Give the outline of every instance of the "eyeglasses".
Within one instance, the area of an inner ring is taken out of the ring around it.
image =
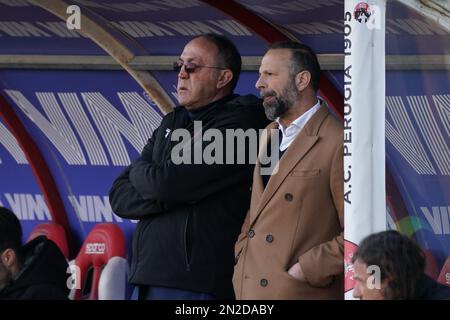
[[[199,65],[195,63],[191,62],[185,62],[178,60],[180,61],[175,61],[173,64],[173,70],[177,72],[180,72],[181,68],[184,66],[186,73],[191,74],[189,73],[193,73],[199,68],[211,68],[223,70],[227,69],[227,68],[212,66],[205,66]]]

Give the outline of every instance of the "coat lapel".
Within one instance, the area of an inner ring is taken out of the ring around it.
[[[266,151],[268,145],[273,135],[278,132],[278,124],[275,122],[271,122],[265,129],[259,140],[258,157],[255,166],[253,174],[253,182],[252,189],[251,202],[250,209],[254,208],[260,203],[261,197],[264,191],[264,187],[262,178],[260,173],[262,169],[260,160],[262,156]],[[275,128],[276,131],[272,133]]]
[[[252,225],[283,182],[293,169],[305,156],[313,147],[319,139],[318,132],[321,124],[329,113],[326,106],[323,105],[308,122],[288,148],[278,163],[277,166],[278,171],[271,177],[265,189],[264,188],[260,173],[261,167],[259,159],[255,166],[252,201],[251,206],[251,218],[250,225]],[[262,147],[266,148],[270,139],[267,136],[265,139],[261,139]],[[275,121],[266,129],[277,129],[278,125]]]

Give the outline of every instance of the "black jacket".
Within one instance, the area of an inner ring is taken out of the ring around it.
[[[23,263],[22,268],[16,279],[8,284],[0,293],[0,300],[68,300],[69,290],[67,286],[67,280],[69,276],[67,273],[68,264],[65,258],[55,243],[49,240],[44,236],[40,236],[26,244],[22,249]]]
[[[416,289],[415,300],[450,300],[450,287],[439,283],[428,276],[424,276],[416,285]]]
[[[113,211],[120,217],[139,220],[133,239],[133,254],[130,279],[132,284],[162,286],[213,294],[219,298],[233,298],[234,294],[231,281],[234,263],[234,245],[250,203],[253,164],[174,164],[171,159],[171,153],[179,142],[171,142],[171,136],[175,129],[184,128],[192,134],[194,125],[190,115],[184,107],[178,107],[165,117],[144,148],[140,157],[129,166],[115,181],[109,195]],[[216,102],[197,118],[202,121],[202,130],[213,128],[223,133],[228,129],[263,129],[268,123],[259,99],[251,95],[246,96],[232,96]],[[202,143],[204,147],[209,143]]]

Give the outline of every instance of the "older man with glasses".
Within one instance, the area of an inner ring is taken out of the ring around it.
[[[180,163],[173,161],[174,155],[178,156],[180,151],[175,152],[177,132],[189,132],[191,137],[188,144],[193,151],[199,144],[204,148],[213,143],[196,136],[193,129],[199,126],[205,131],[211,129],[224,134],[227,129],[262,129],[268,123],[259,99],[252,95],[241,96],[233,94],[241,69],[241,58],[236,48],[228,39],[218,35],[208,34],[194,38],[186,45],[174,68],[178,73],[177,95],[180,105],[163,118],[161,125],[155,131],[139,157],[115,181],[110,192],[110,202],[115,213],[124,218],[139,220],[134,236],[130,282],[139,286],[139,299],[233,299],[234,295],[231,281],[234,263],[233,247],[250,203],[250,192],[253,164],[248,161],[244,164],[217,161],[213,164],[195,161],[194,155],[183,158],[190,160]],[[225,160],[228,148],[223,145],[223,154],[217,150]],[[248,155],[249,148],[238,150]],[[238,149],[231,149],[235,158]]]

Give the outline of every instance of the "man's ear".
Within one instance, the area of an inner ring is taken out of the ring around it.
[[[1,261],[6,268],[10,269],[15,265],[17,261],[17,257],[16,253],[13,249],[9,248],[5,250],[4,250],[0,257]]]
[[[224,87],[228,84],[230,83],[233,78],[233,74],[231,70],[229,69],[224,69],[226,70],[221,70],[221,73],[218,80],[217,85],[216,85],[218,89],[220,89]]]
[[[308,71],[305,70],[300,72],[295,76],[295,83],[296,87],[299,92],[303,91],[309,84],[311,80],[311,73]]]

